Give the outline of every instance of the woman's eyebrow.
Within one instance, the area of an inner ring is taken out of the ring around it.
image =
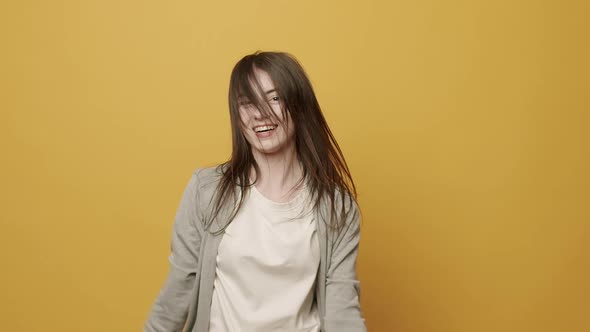
[[[269,90],[265,92],[267,95],[272,93],[277,91],[275,90],[277,89],[273,89]]]
[[[244,96],[240,96],[237,98],[237,102],[240,104],[245,104],[250,102],[248,97]]]

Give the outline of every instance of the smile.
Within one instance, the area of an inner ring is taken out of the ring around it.
[[[278,125],[264,125],[262,126],[258,126],[253,128],[253,130],[257,133],[266,132],[274,130],[277,126]]]

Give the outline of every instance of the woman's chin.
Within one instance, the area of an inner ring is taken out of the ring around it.
[[[287,153],[288,149],[286,149],[284,144],[269,144],[267,145],[265,144],[261,146],[256,146],[253,148],[257,151],[252,151],[256,154],[264,156],[268,156],[273,155],[273,156],[282,154],[283,153]]]

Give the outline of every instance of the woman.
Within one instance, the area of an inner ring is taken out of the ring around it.
[[[171,242],[170,271],[166,282],[154,304],[144,331],[194,331],[200,332],[241,331],[325,331],[329,332],[366,331],[359,304],[359,283],[356,277],[355,266],[358,249],[360,216],[356,202],[356,190],[343,155],[323,116],[309,80],[300,64],[290,54],[273,52],[258,52],[241,58],[232,71],[229,92],[229,98],[233,151],[230,160],[216,167],[197,169],[193,174],[184,192],[175,220]]]

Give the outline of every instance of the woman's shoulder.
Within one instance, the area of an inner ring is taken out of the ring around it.
[[[225,164],[218,164],[211,166],[203,166],[195,168],[192,174],[194,190],[199,196],[203,197],[207,197],[212,195],[216,189],[223,174],[225,168]]]
[[[224,164],[219,164],[211,166],[198,167],[194,171],[194,175],[198,178],[199,182],[204,183],[215,181],[219,181],[222,176],[224,171],[226,167],[226,163],[222,163]]]

